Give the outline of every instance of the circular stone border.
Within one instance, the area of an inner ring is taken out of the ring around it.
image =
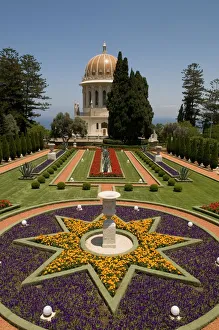
[[[116,229],[116,234],[119,234],[125,236],[131,240],[133,244],[133,246],[129,249],[127,251],[115,254],[104,254],[104,256],[113,256],[124,255],[129,253],[135,250],[138,246],[138,241],[135,235],[134,236],[131,232],[121,229]],[[103,230],[101,229],[97,229],[88,232],[82,236],[80,241],[81,247],[84,250],[88,252],[98,256],[102,254],[93,251],[87,248],[86,243],[87,239],[88,239],[92,236],[100,234],[102,234]]]
[[[1,217],[0,222],[4,223],[3,229],[0,229],[0,235],[1,235],[9,230],[14,226],[21,222],[22,219],[28,219],[34,216],[49,212],[55,209],[60,209],[68,207],[77,206],[79,200],[82,205],[95,205],[100,204],[99,200],[86,198],[86,200],[79,199],[75,200],[53,201],[55,202],[44,203],[24,208],[11,212],[8,214]],[[206,228],[208,223],[212,224],[216,227],[219,227],[219,222],[208,217],[186,209],[165,204],[148,201],[144,201],[124,199],[125,200],[120,199],[117,205],[126,206],[133,206],[133,203],[143,208],[151,208],[155,207],[154,210],[160,211],[168,214],[172,214],[189,221],[191,221],[207,232],[219,242],[219,239],[213,231],[212,229]],[[218,304],[204,315],[193,321],[183,326],[181,326],[176,330],[181,330],[218,329],[219,323],[219,304]],[[13,325],[28,330],[45,330],[45,329],[30,322],[13,313],[13,312],[0,302],[0,315],[9,322],[8,327],[14,329]],[[199,218],[201,222],[206,221],[206,226],[197,222],[192,218],[195,217]],[[176,211],[180,211],[177,216]],[[8,217],[10,220],[6,221]],[[0,319],[0,326],[1,324],[1,317]]]

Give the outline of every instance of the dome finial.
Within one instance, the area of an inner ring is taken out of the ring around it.
[[[106,42],[104,40],[103,47],[103,53],[106,53]]]

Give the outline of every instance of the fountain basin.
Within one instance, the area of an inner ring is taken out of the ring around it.
[[[129,253],[135,250],[138,246],[138,241],[136,237],[131,233],[127,231],[119,229],[116,229],[116,246],[112,248],[107,247],[107,248],[102,247],[103,241],[103,232],[101,229],[97,229],[89,232],[82,236],[80,244],[82,249],[95,255],[113,256],[125,254]]]

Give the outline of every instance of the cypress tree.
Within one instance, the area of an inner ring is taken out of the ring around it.
[[[197,139],[192,139],[191,144],[192,147],[191,148],[190,158],[193,163],[197,160]]]
[[[185,156],[185,151],[186,153],[185,148],[185,137],[183,136],[181,136],[180,141],[180,152],[179,153],[181,158],[183,159]]]
[[[179,112],[177,118],[177,122],[183,122],[184,120],[184,111],[183,104],[182,104],[179,110]]]
[[[209,139],[206,139],[206,141],[204,149],[203,163],[206,168],[210,163],[211,158],[210,155],[210,143]]]
[[[180,140],[179,135],[177,138],[176,136],[175,145],[175,151],[177,158],[179,156],[180,146]]]
[[[176,138],[177,137],[173,136],[172,141],[172,154],[175,155],[176,155]]]
[[[35,135],[35,143],[36,143],[35,147],[35,151],[38,151],[40,147],[39,134],[37,132],[33,135]]]
[[[8,141],[7,140],[5,135],[3,135],[2,138],[2,151],[3,159],[7,162],[10,156],[9,149]]]
[[[27,153],[30,154],[32,150],[31,136],[30,138],[30,136],[27,132],[26,137],[26,141]]]
[[[171,151],[171,135],[168,135],[167,142],[167,152],[170,153]]]
[[[44,148],[43,134],[40,130],[39,135],[39,147],[42,151]]]
[[[24,135],[24,133],[22,133],[21,138],[21,151],[23,155],[24,156],[25,156],[27,152],[27,148],[26,139]]]
[[[16,156],[16,147],[14,139],[12,135],[10,135],[9,138],[9,150],[11,159],[14,160]]]
[[[0,142],[0,164],[2,161],[2,157],[3,159],[2,154],[2,149],[1,140]]]
[[[189,160],[190,159],[191,151],[191,144],[190,137],[187,136],[185,139],[185,156],[186,160]]]
[[[32,131],[30,135],[31,147],[32,147],[31,151],[35,152],[36,150],[36,146],[35,133],[33,132]]]
[[[197,161],[199,165],[202,163],[203,163],[204,149],[204,140],[205,139],[201,138],[200,137],[199,142],[197,154]]]
[[[20,157],[21,153],[21,143],[19,135],[16,135],[15,140],[16,149],[16,153],[17,157]]]
[[[217,167],[218,165],[218,151],[219,153],[218,147],[218,143],[219,142],[215,141],[212,146],[212,149],[210,161],[210,165],[211,169],[213,169]]]

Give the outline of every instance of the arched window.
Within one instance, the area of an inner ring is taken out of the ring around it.
[[[96,128],[98,131],[99,127],[99,123],[96,123]]]
[[[102,122],[104,123],[101,123],[101,128],[108,128],[108,124],[106,122]]]
[[[91,104],[91,91],[89,91],[89,104],[87,106],[89,107]]]
[[[104,89],[103,94],[103,106],[106,106],[106,91]]]
[[[98,106],[98,100],[99,96],[98,91],[95,91],[95,105]]]

